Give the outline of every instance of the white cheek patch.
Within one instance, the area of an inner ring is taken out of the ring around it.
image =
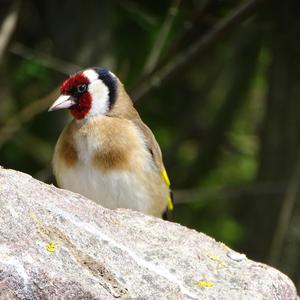
[[[89,79],[89,82],[92,82],[98,79],[98,75],[96,71],[92,69],[88,69],[89,70],[85,70],[83,73],[83,75]]]
[[[97,79],[89,84],[88,91],[90,94],[92,98],[92,102],[90,111],[87,115],[87,117],[92,117],[98,115],[104,115],[108,112],[109,108],[109,90],[107,86],[99,79]]]

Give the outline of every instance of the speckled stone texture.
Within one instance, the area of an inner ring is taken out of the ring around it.
[[[0,169],[0,299],[114,299],[256,299],[297,299],[296,289],[288,277],[271,267],[254,262],[207,236],[174,223],[167,222],[135,212],[122,209],[115,211],[108,210],[79,195],[44,184],[25,174],[11,170]]]

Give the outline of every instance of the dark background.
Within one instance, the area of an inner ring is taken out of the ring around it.
[[[276,1],[258,0],[188,0],[152,1],[130,0],[120,1],[38,0],[16,1],[0,0],[0,165],[20,170],[46,182],[51,181],[51,158],[54,146],[59,134],[69,117],[67,112],[47,113],[47,109],[58,94],[58,86],[69,74],[90,66],[101,66],[111,69],[125,84],[143,119],[152,129],[160,143],[175,194],[174,221],[206,233],[255,259],[275,266],[290,276],[299,288],[300,284],[300,97],[300,6],[297,0]]]

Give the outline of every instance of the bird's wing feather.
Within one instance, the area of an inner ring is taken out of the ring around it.
[[[145,138],[146,143],[149,150],[155,163],[159,169],[161,173],[162,178],[166,185],[169,187],[170,191],[168,199],[168,210],[171,211],[174,209],[173,198],[172,192],[170,188],[170,181],[163,163],[161,150],[152,132],[147,125],[142,122],[142,120],[138,119],[136,121],[135,119],[135,124],[140,128]]]

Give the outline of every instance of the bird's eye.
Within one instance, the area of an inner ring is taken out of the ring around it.
[[[87,89],[87,85],[85,84],[81,84],[83,85],[79,85],[77,88],[77,92],[80,93],[84,93]]]

